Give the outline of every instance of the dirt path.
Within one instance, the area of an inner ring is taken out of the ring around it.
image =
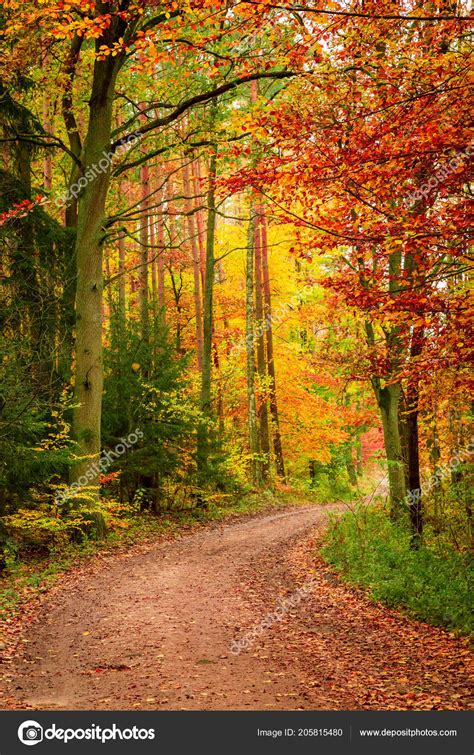
[[[235,641],[243,638],[280,604],[279,597],[294,595],[297,587],[307,582],[314,550],[313,536],[336,507],[306,507],[200,531],[175,542],[157,545],[144,554],[129,554],[110,561],[101,571],[91,569],[56,591],[48,598],[26,636],[26,653],[8,669],[7,699],[18,701],[20,707],[55,709],[216,709],[355,708],[381,705],[377,695],[364,697],[368,678],[372,687],[379,683],[378,663],[389,669],[391,653],[404,664],[395,675],[386,672],[382,686],[388,688],[399,707],[416,707],[403,697],[407,685],[409,695],[417,682],[445,707],[462,706],[466,684],[464,644],[433,628],[426,630],[432,644],[428,659],[436,668],[417,667],[417,680],[412,680],[414,651],[409,642],[410,628],[422,626],[375,607],[339,585],[320,566],[310,593],[283,611],[283,615],[237,655]],[[443,666],[449,644],[459,661],[450,667]],[[434,650],[441,641],[445,652],[438,659]]]

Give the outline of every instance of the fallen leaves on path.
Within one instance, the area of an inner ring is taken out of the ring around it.
[[[472,678],[468,675],[474,659],[467,640],[436,627],[407,618],[397,611],[371,601],[361,591],[344,585],[318,554],[318,543],[316,535],[299,540],[278,562],[270,552],[256,566],[255,580],[259,587],[260,601],[266,604],[262,611],[267,612],[279,597],[287,595],[310,578],[314,578],[312,591],[295,610],[273,625],[271,633],[263,638],[256,647],[268,654],[273,664],[297,670],[309,708],[313,700],[316,706],[322,695],[337,709],[401,710],[466,709],[472,704]],[[269,584],[273,585],[274,594],[268,595]]]
[[[336,574],[317,556],[319,529],[325,520],[325,510],[316,508],[271,516],[221,528],[209,528],[173,543],[132,548],[129,552],[96,558],[67,574],[49,592],[40,617],[30,604],[21,621],[11,620],[2,670],[7,690],[0,707],[40,709],[46,700],[50,708],[75,709],[321,709],[414,710],[469,708],[470,697],[469,663],[473,658],[466,641],[442,630],[407,618],[367,599],[363,592],[342,584]],[[308,580],[312,580],[311,590],[275,620],[240,655],[231,653],[232,641],[243,637]]]

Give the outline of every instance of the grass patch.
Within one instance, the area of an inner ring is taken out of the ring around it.
[[[389,606],[403,609],[414,618],[471,636],[474,632],[473,592],[472,588],[474,573],[472,560],[468,554],[455,551],[432,540],[415,550],[410,548],[408,527],[391,522],[385,511],[377,507],[359,507],[337,519],[333,519],[326,533],[322,551],[323,558],[340,572],[345,581],[366,589],[372,598]]]

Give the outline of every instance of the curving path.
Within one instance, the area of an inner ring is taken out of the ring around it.
[[[339,584],[319,562],[311,592],[285,611],[281,619],[261,633],[247,649],[235,655],[233,642],[243,637],[308,579],[309,570],[314,566],[314,536],[337,506],[297,508],[240,522],[208,527],[173,542],[157,544],[147,550],[96,561],[51,591],[25,636],[25,652],[7,668],[6,700],[15,701],[14,707],[37,709],[313,709],[409,707],[462,707],[468,687],[465,644],[434,628],[414,622],[369,601]]]

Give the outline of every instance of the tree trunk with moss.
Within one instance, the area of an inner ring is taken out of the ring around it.
[[[78,446],[78,459],[71,471],[71,481],[81,485],[98,486],[99,469],[98,464],[101,448],[101,413],[103,382],[102,341],[103,246],[106,198],[109,181],[110,164],[105,167],[111,137],[112,107],[116,70],[114,62],[109,59],[95,63],[88,129],[81,158],[86,183],[79,198],[75,255],[77,268],[76,312],[75,386],[73,421],[73,434]]]
[[[381,414],[384,439],[384,444],[388,467],[388,474],[391,508],[391,514],[394,519],[399,517],[404,503],[406,492],[404,467],[399,422],[399,407],[401,391],[401,387],[398,383],[385,386],[376,390],[376,396]]]

